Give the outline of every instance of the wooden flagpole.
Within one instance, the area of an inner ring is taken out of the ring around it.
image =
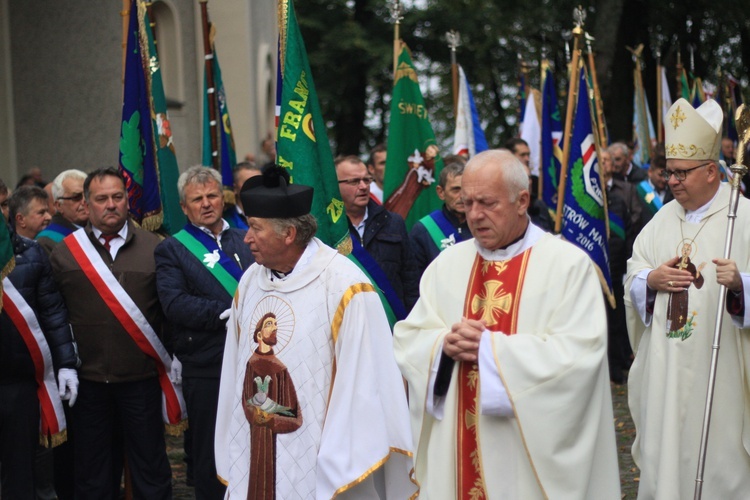
[[[130,0],[122,0],[123,7],[120,13],[122,20],[122,80],[123,86],[125,81],[125,74],[126,58],[127,44],[129,24],[130,10]]]
[[[661,144],[664,142],[663,125],[663,118],[662,113],[663,107],[662,84],[661,75],[662,71],[661,60],[661,52],[657,49],[656,57],[657,59],[657,64],[656,66],[657,70],[656,74],[657,86],[657,142]]]
[[[570,153],[572,134],[572,124],[575,105],[578,92],[580,56],[580,39],[583,35],[583,22],[585,18],[585,13],[580,5],[574,12],[574,17],[576,25],[573,30],[574,46],[572,53],[569,88],[564,129],[563,154],[563,160],[561,164],[560,176],[558,188],[558,201],[556,210],[555,227],[555,233],[559,233],[561,229],[563,206],[568,164]]]
[[[595,121],[597,128],[597,133],[599,140],[599,147],[603,148],[607,146],[607,137],[603,107],[598,81],[595,64],[595,60],[591,42],[595,40],[588,33],[584,33],[587,49],[588,60],[589,66],[589,70],[593,87],[595,107]]]
[[[401,47],[400,46],[400,22],[403,18],[401,14],[401,7],[400,0],[394,0],[389,6],[391,20],[394,24],[393,56],[393,71],[394,85],[395,83],[399,56]]]
[[[452,30],[446,33],[446,39],[451,51],[451,71],[452,81],[453,103],[453,108],[454,116],[457,115],[458,98],[459,90],[459,77],[458,66],[456,56],[456,50],[460,43],[460,33],[454,30]]]
[[[214,60],[212,33],[213,27],[209,21],[207,9],[207,0],[200,0],[204,54],[206,81],[208,100],[209,126],[211,145],[211,157],[212,167],[217,170],[221,167],[219,165],[218,142],[218,122],[216,97],[216,93],[213,71],[213,58]]]

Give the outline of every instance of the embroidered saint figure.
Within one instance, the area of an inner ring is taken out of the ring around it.
[[[250,437],[251,449],[248,500],[270,500],[275,498],[276,468],[276,434],[293,432],[302,426],[302,416],[294,385],[286,366],[275,356],[273,348],[277,343],[277,319],[275,314],[269,312],[262,316],[255,327],[254,334],[258,347],[247,362],[242,396],[244,412],[251,429]]]
[[[394,212],[406,218],[414,203],[421,192],[435,182],[434,175],[435,164],[439,151],[436,145],[429,145],[426,149],[423,156],[418,150],[411,156],[407,160],[410,167],[400,187],[395,190],[384,203],[387,210]]]
[[[689,291],[686,289],[679,292],[671,292],[668,303],[666,328],[668,337],[673,337],[685,339],[689,336],[689,332],[684,335],[681,331],[688,321],[689,301]],[[678,262],[675,267],[682,270],[686,270],[692,274],[694,278],[693,284],[699,289],[703,286],[704,280],[701,272],[706,263],[703,263],[697,268],[690,258],[692,244],[688,242],[683,244],[681,254],[681,258]]]

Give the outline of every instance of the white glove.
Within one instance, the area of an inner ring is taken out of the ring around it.
[[[227,320],[230,316],[231,312],[231,308],[229,308],[225,310],[220,314],[219,319],[223,320]]]
[[[69,368],[61,368],[58,373],[58,389],[61,399],[69,401],[69,406],[73,407],[77,399],[79,383],[76,370]]]
[[[180,385],[182,381],[182,365],[176,356],[173,356],[170,373],[169,377],[171,382],[176,385]]]

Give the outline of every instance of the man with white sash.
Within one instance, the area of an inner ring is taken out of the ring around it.
[[[406,499],[415,497],[419,488],[409,479],[412,468],[411,439],[404,386],[393,357],[390,330],[383,307],[372,285],[354,263],[314,237],[317,224],[310,212],[313,196],[313,188],[289,183],[289,175],[280,167],[266,167],[263,174],[248,180],[241,191],[243,206],[250,220],[245,240],[257,261],[242,276],[232,307],[222,369],[216,437],[216,459],[218,475],[228,484],[226,499],[272,499],[385,498]]]
[[[158,237],[137,227],[128,220],[128,200],[124,179],[115,168],[106,168],[91,172],[84,183],[84,194],[90,210],[90,220],[86,227],[75,231],[52,251],[51,260],[54,276],[70,312],[70,323],[78,343],[81,360],[79,398],[73,412],[76,499],[104,499],[117,497],[111,486],[119,479],[111,477],[120,458],[113,452],[115,435],[123,435],[134,495],[138,498],[159,499],[171,498],[171,470],[166,454],[162,413],[169,432],[181,432],[186,417],[181,393],[169,381],[171,361],[159,337],[162,330],[162,313],[157,294],[154,250],[159,242]],[[115,425],[121,426],[121,433],[115,431]]]
[[[226,335],[226,318],[221,312],[228,310],[242,274],[254,260],[247,245],[243,244],[244,230],[230,228],[222,216],[224,205],[220,173],[211,168],[196,166],[181,174],[177,183],[182,209],[189,221],[181,231],[160,243],[155,252],[157,288],[161,304],[172,333],[175,355],[181,365],[181,380],[190,420],[192,443],[191,451],[196,500],[223,498],[225,488],[217,479],[214,455],[214,437],[221,367]]]
[[[578,248],[547,233],[529,222],[527,209],[530,198],[527,175],[522,164],[508,151],[492,150],[479,153],[468,162],[462,177],[462,193],[468,224],[475,239],[455,245],[441,253],[422,275],[420,300],[405,321],[397,323],[394,333],[396,359],[409,386],[412,432],[417,441],[415,473],[425,499],[539,499],[612,500],[620,498],[620,486],[606,354],[606,317],[600,284],[590,259]]]
[[[33,239],[40,227],[25,219],[34,217],[34,207],[46,207],[47,196],[42,189],[35,186],[18,189],[9,200],[11,220],[20,222],[11,237],[16,266],[3,281],[2,310],[0,317],[0,466],[2,470],[2,498],[35,500],[38,483],[34,470],[37,445],[57,446],[67,439],[66,421],[61,398],[68,400],[71,406],[75,403],[78,387],[76,368],[79,362],[76,347],[69,327],[67,310],[53,279],[47,255]],[[0,230],[7,230],[3,223]]]
[[[628,379],[628,400],[637,433],[632,450],[634,460],[640,469],[639,499],[688,499],[694,494],[720,289],[722,284],[727,287],[726,306],[724,310],[709,439],[706,451],[702,491],[703,499],[746,498],[750,487],[750,306],[750,202],[740,195],[731,249],[731,261],[722,258],[725,243],[730,186],[720,180],[719,151],[724,114],[715,100],[709,100],[695,110],[687,100],[679,99],[668,110],[665,122],[666,178],[675,200],[658,211],[636,239],[627,272],[625,301],[629,335],[635,356]]]
[[[436,190],[438,197],[444,202],[442,208],[427,215],[415,223],[409,235],[412,243],[420,277],[428,265],[445,249],[471,237],[466,221],[463,203],[461,199],[461,179],[466,161],[462,156],[452,155],[444,159],[444,166],[440,173]]]

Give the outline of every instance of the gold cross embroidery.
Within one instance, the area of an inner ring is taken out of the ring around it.
[[[490,280],[484,283],[484,290],[472,299],[471,307],[473,315],[481,311],[481,319],[485,321],[488,327],[496,324],[494,317],[496,313],[500,312],[506,315],[510,310],[513,298],[512,294],[505,291],[502,282],[494,280]]]
[[[681,110],[680,106],[678,106],[670,117],[670,120],[675,130],[685,119],[686,119],[686,117],[681,111]]]

